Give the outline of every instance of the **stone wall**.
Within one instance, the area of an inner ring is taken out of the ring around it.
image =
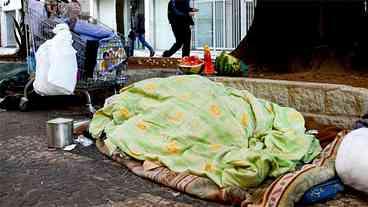
[[[345,128],[351,128],[356,120],[368,112],[368,89],[358,88],[342,85],[315,83],[301,82],[258,79],[236,78],[214,77],[213,80],[224,83],[224,85],[230,86],[239,89],[245,89],[251,92],[257,97],[265,99],[279,104],[283,106],[287,106],[292,107],[303,113],[309,128],[328,126],[335,126]]]
[[[159,69],[132,69],[128,69],[127,76],[128,74],[128,84],[132,84],[132,83],[147,79],[152,78],[160,78],[172,76],[177,74],[179,71],[171,69],[161,69],[157,68]]]

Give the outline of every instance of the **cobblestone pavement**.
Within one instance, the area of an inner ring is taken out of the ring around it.
[[[218,204],[197,199],[174,191],[133,175],[126,169],[112,162],[98,152],[95,147],[78,148],[72,152],[54,151],[47,150],[45,130],[45,122],[51,118],[60,117],[84,118],[83,114],[74,111],[52,111],[24,112],[0,112],[0,207],[37,206],[76,206],[115,207],[149,207],[160,206],[167,207],[172,206],[179,207],[202,206],[223,206]],[[345,195],[340,195],[338,199],[319,206],[368,206],[368,201],[361,195],[354,195],[350,192]]]

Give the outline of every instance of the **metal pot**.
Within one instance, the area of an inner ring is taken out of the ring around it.
[[[73,143],[73,119],[57,118],[58,119],[54,119],[47,122],[47,127],[48,147],[51,148],[62,148],[69,145]]]

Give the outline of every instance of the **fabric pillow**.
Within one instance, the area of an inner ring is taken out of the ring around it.
[[[363,192],[368,193],[368,161],[368,128],[359,128],[361,129],[354,130],[348,134],[346,136],[341,145],[337,154],[336,163],[336,170],[339,176],[345,184],[358,190]]]

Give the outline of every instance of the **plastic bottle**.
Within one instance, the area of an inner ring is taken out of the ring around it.
[[[205,44],[204,49],[204,74],[207,75],[213,75],[215,71],[214,72],[214,67],[212,61],[210,49],[207,44],[206,46]]]

